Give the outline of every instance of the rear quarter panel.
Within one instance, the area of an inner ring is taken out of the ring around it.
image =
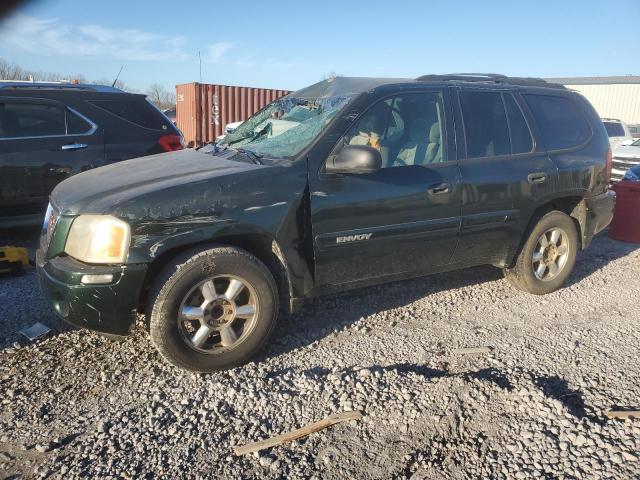
[[[558,169],[558,196],[569,196],[573,195],[587,197],[603,193],[609,188],[605,179],[606,153],[609,148],[608,136],[599,116],[589,102],[580,94],[573,92],[567,93],[581,110],[588,122],[592,130],[592,136],[584,145],[577,148],[548,152]]]

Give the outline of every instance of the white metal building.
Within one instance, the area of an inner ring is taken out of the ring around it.
[[[579,92],[587,98],[603,118],[616,118],[630,125],[640,124],[640,76],[609,76],[605,77],[580,77],[558,78],[547,78],[546,81],[562,84],[571,89]]]

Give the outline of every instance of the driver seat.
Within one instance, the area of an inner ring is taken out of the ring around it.
[[[393,162],[399,165],[420,165],[439,161],[441,155],[440,142],[440,131],[439,122],[434,122],[430,127],[430,122],[424,118],[420,118],[411,122],[409,130],[409,141],[405,143],[398,153],[396,162]]]

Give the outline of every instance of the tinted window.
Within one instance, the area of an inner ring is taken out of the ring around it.
[[[624,129],[620,123],[616,122],[603,122],[606,130],[609,137],[621,137],[625,136],[625,134]]]
[[[145,128],[160,130],[166,122],[162,115],[152,106],[144,100],[96,100],[91,103],[123,119]]]
[[[503,96],[505,103],[505,107],[509,123],[509,127],[511,142],[511,152],[514,154],[531,152],[533,148],[533,143],[530,131],[522,112],[511,94],[506,94]]]
[[[494,92],[468,92],[461,92],[461,98],[467,147],[467,156],[471,158],[501,155],[509,155],[511,150],[507,120],[501,94]]]
[[[384,168],[431,164],[446,161],[446,153],[443,147],[444,129],[444,113],[442,93],[430,93],[410,94],[400,95],[377,103],[360,118],[344,138],[344,144],[372,146],[380,151]]]
[[[26,137],[60,135],[64,135],[66,130],[65,125],[65,111],[59,107],[45,104],[25,103],[0,103],[0,138]]]
[[[531,110],[542,135],[542,139],[547,149],[552,150],[575,147],[587,141],[591,135],[591,129],[586,119],[572,100],[562,97],[542,95],[525,94],[524,97]]]
[[[67,110],[67,133],[70,135],[84,134],[90,131],[92,127],[89,123],[75,113],[71,111]]]

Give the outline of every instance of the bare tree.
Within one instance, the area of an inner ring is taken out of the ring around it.
[[[147,91],[148,99],[159,108],[164,110],[165,109],[174,108],[176,100],[175,93],[167,90],[163,85],[157,84],[152,84]]]
[[[0,80],[39,81],[62,81],[84,83],[88,83],[87,77],[82,74],[64,75],[54,72],[26,70],[16,64],[0,58]],[[160,88],[164,93],[159,97],[154,97],[161,99],[165,108],[169,108],[175,105],[175,95],[167,91],[160,85],[152,85],[152,88]],[[105,77],[89,82],[94,84],[111,86],[114,80]],[[122,80],[118,79],[114,86],[122,90],[135,93],[137,91],[127,86]]]
[[[80,84],[86,82],[86,78],[82,74],[68,75],[62,75],[58,73],[51,72],[26,70],[14,63],[11,63],[3,59],[0,59],[0,79],[4,80],[37,81],[78,81]]]

